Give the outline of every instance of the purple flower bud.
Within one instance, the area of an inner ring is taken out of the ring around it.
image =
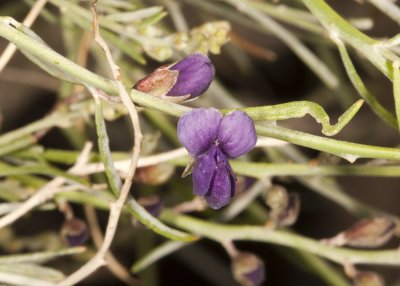
[[[71,246],[78,246],[83,244],[88,240],[89,236],[87,227],[86,223],[82,220],[77,218],[71,218],[73,219],[66,220],[62,227],[61,232],[61,234],[65,241]]]
[[[243,252],[235,256],[232,262],[232,271],[237,282],[244,286],[255,286],[260,285],[265,279],[265,274],[264,265],[263,261],[259,259],[256,255],[251,253]]]
[[[160,67],[153,72],[137,82],[134,87],[137,90],[172,101],[177,102],[195,98],[206,91],[215,77],[215,69],[210,59],[206,55],[199,53],[195,53],[172,65]]]
[[[224,118],[218,110],[211,108],[200,108],[195,109],[181,117],[178,123],[178,136],[180,141],[194,158],[195,162],[193,170],[193,176],[194,194],[205,198],[210,207],[214,209],[218,209],[228,204],[235,191],[235,177],[229,163],[228,159],[239,157],[253,149],[257,140],[254,124],[252,120],[248,115],[241,111],[234,111],[228,114]]]
[[[190,95],[189,99],[190,98],[194,98],[200,95],[206,91],[215,77],[215,69],[210,59],[206,55],[199,53],[195,53],[188,56],[168,69],[180,72],[178,75],[177,81],[173,87],[167,94],[167,96],[183,96]]]

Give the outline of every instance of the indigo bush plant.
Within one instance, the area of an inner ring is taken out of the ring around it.
[[[15,285],[320,285],[397,285],[399,281],[400,254],[396,239],[399,235],[398,201],[400,106],[400,41],[397,33],[400,22],[400,8],[394,0],[341,1],[309,0],[294,1],[212,0],[97,0],[30,0],[26,1],[3,1],[0,5],[0,35],[1,39],[0,72],[1,87],[0,105],[0,284]],[[328,113],[338,118],[334,125]]]

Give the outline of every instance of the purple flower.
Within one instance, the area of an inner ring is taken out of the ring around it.
[[[169,66],[164,66],[157,69],[137,82],[133,88],[146,93],[172,101],[177,102],[195,98],[206,91],[215,77],[215,69],[210,59],[206,55],[199,53],[195,53],[190,55],[178,62]]]
[[[252,120],[248,115],[241,111],[235,111],[231,112],[224,117],[219,111],[213,108],[198,108],[182,116],[178,123],[177,131],[180,142],[185,146],[188,151],[194,158],[195,162],[192,175],[195,195],[203,196],[212,209],[218,209],[226,205],[235,192],[235,177],[228,160],[242,155],[254,148],[257,140],[254,124]]]

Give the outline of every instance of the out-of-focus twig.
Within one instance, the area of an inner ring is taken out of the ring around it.
[[[135,286],[133,285],[138,285],[138,281],[132,277],[129,272],[114,256],[110,250],[106,253],[105,259],[107,262],[107,266],[109,269],[115,276],[128,285]],[[90,230],[91,236],[95,245],[99,249],[102,244],[104,239],[99,225],[95,210],[92,206],[85,206],[85,212]]]
[[[59,286],[74,285],[88,276],[106,263],[105,258],[113,240],[115,235],[117,226],[123,206],[129,194],[139,157],[142,137],[142,135],[138,115],[134,105],[126,91],[121,81],[120,72],[119,67],[115,64],[108,46],[99,33],[99,29],[96,8],[96,2],[94,2],[91,8],[93,16],[93,24],[95,40],[101,47],[105,53],[106,57],[114,78],[118,91],[123,103],[127,109],[134,129],[134,147],[128,175],[119,193],[117,201],[110,206],[110,213],[104,239],[102,244],[95,256],[79,269],[58,284]],[[98,96],[95,94],[93,88],[92,93],[96,101],[100,100]]]
[[[32,7],[30,11],[24,20],[23,23],[25,26],[29,27],[33,24],[40,12],[43,8],[47,1],[48,0],[38,0]],[[7,45],[7,46],[3,53],[0,57],[0,72],[2,71],[14,54],[16,50],[16,46],[11,43]]]
[[[37,206],[54,197],[55,194],[62,191],[74,190],[78,189],[87,188],[86,186],[78,185],[74,185],[65,187],[61,187],[68,179],[61,177],[56,177],[48,183],[26,201],[19,207],[14,210],[6,215],[0,218],[0,229],[12,223],[30,211]],[[86,144],[77,160],[75,164],[69,171],[78,170],[81,166],[85,165],[89,157],[92,144]]]

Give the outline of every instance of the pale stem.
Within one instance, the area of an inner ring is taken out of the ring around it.
[[[22,23],[26,26],[29,27],[33,24],[40,12],[46,4],[47,0],[38,0],[32,7],[28,14]],[[0,74],[14,54],[16,50],[16,46],[14,44],[10,43],[9,43],[3,53],[0,57]]]
[[[61,187],[68,179],[61,177],[56,177],[44,186],[32,196],[17,208],[11,212],[4,216],[0,218],[0,229],[14,222],[21,217],[39,205],[52,198],[59,192],[72,191],[84,189],[88,188],[79,184],[75,184],[71,186]],[[85,145],[74,166],[69,169],[69,171],[78,170],[81,166],[85,165],[89,157],[91,148],[91,144],[85,144]]]
[[[96,9],[96,2],[92,4],[93,24],[95,40],[103,50],[105,54],[116,84],[118,91],[123,103],[127,109],[134,129],[134,147],[128,175],[120,191],[117,201],[110,206],[110,213],[104,239],[102,244],[95,256],[79,269],[58,284],[59,286],[74,285],[88,276],[106,263],[105,257],[110,247],[115,235],[119,219],[125,202],[129,194],[140,153],[142,136],[138,115],[134,105],[122,84],[119,67],[115,64],[108,46],[101,36],[99,30]],[[91,90],[96,101],[100,100],[92,90]]]
[[[161,153],[155,155],[147,156],[139,158],[137,165],[138,168],[150,166],[159,164],[187,156],[189,156],[185,148],[181,147],[173,150]],[[101,163],[89,163],[84,167],[79,169],[71,174],[82,176],[88,175],[105,171],[104,165]],[[288,144],[287,142],[276,139],[263,137],[259,137],[257,141],[256,147],[276,147],[283,146]],[[115,169],[121,173],[121,176],[125,174],[129,167],[130,160],[120,160],[114,162]]]
[[[108,250],[105,257],[107,264],[107,268],[119,279],[128,285],[135,286],[139,283],[131,276],[129,272],[114,256],[112,252]],[[91,236],[96,247],[98,249],[100,248],[104,240],[103,235],[100,228],[95,209],[91,206],[86,206],[84,207],[86,218],[87,218]]]

